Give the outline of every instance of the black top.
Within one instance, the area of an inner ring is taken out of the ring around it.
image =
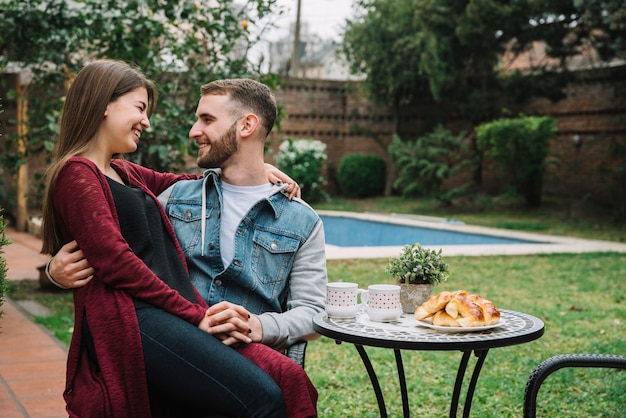
[[[139,188],[123,185],[107,177],[113,196],[121,228],[121,232],[135,254],[160,278],[172,288],[178,290],[181,295],[195,304],[196,299],[191,282],[184,266],[179,257],[175,245],[164,224],[156,202]],[[143,302],[135,300],[136,307],[145,306]]]

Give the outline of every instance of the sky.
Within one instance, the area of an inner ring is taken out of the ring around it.
[[[301,27],[308,24],[308,29],[311,34],[316,34],[324,39],[331,39],[339,41],[339,36],[343,22],[352,15],[352,5],[355,0],[300,0],[301,4]],[[288,35],[290,25],[296,20],[298,0],[278,0],[278,4],[284,7],[285,12],[277,21],[277,28],[272,31],[268,36],[268,40],[274,40],[282,38]]]
[[[353,15],[352,5],[356,0],[301,0],[301,36],[305,34],[316,35],[323,40],[332,40],[339,43],[341,39],[340,35],[345,20]],[[262,40],[252,48],[248,55],[252,61],[256,61],[262,56],[268,54],[269,44],[285,38],[290,37],[290,28],[296,21],[298,0],[277,0],[277,5],[285,11],[280,15],[272,17],[274,27],[262,35]],[[250,28],[253,32],[255,28]]]

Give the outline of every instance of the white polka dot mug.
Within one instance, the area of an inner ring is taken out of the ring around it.
[[[342,318],[348,318],[355,317],[359,310],[360,306],[358,303],[358,295],[364,292],[364,289],[359,289],[357,283],[345,282],[331,282],[327,284],[327,291],[326,312],[329,317]]]
[[[400,286],[384,284],[369,285],[368,291],[364,291],[361,297],[363,303],[366,307],[367,314],[370,320],[380,322],[389,322],[397,320],[402,315],[402,309],[400,301]]]

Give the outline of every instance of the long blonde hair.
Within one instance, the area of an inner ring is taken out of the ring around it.
[[[103,119],[107,105],[116,100],[121,96],[139,87],[146,88],[148,95],[148,104],[147,115],[151,115],[156,105],[157,93],[154,84],[142,73],[125,62],[114,60],[97,60],[86,65],[80,70],[69,89],[64,103],[60,121],[60,132],[53,154],[53,162],[47,171],[46,190],[43,205],[43,212],[42,233],[43,239],[42,254],[55,254],[63,244],[56,223],[53,205],[54,190],[57,177],[60,170],[69,158],[83,153],[93,139]]]

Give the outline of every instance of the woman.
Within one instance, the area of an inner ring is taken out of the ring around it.
[[[53,254],[66,242],[76,240],[95,272],[93,281],[74,292],[75,326],[68,356],[66,389],[64,395],[69,415],[75,417],[224,416],[315,416],[316,392],[303,370],[284,356],[261,344],[243,344],[236,351],[209,334],[210,326],[206,313],[208,307],[192,286],[187,274],[185,260],[172,228],[155,196],[176,181],[196,177],[156,172],[118,158],[122,154],[135,151],[142,131],[150,127],[149,118],[157,102],[154,85],[138,71],[119,61],[101,60],[86,65],[78,74],[68,92],[64,105],[54,162],[49,171],[43,214],[43,252]],[[292,402],[283,402],[283,398],[291,399],[308,390],[310,407],[296,410]]]

